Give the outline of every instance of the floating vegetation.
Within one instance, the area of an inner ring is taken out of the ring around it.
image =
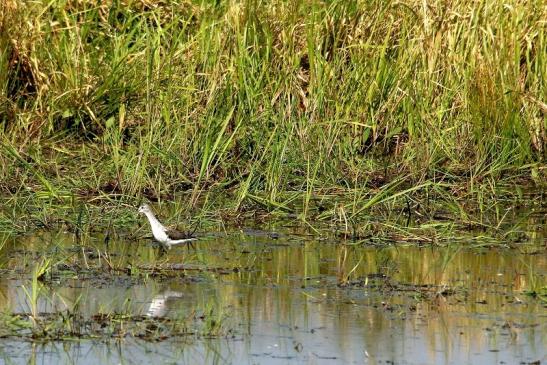
[[[46,313],[33,314],[29,313],[5,313],[0,316],[0,338],[16,337],[21,340],[41,341],[69,341],[89,339],[112,340],[134,337],[148,341],[161,341],[176,338],[188,338],[188,340],[194,340],[205,337],[222,337],[231,336],[230,330],[223,332],[222,325],[213,319],[209,319],[206,315],[194,315],[190,318],[178,319],[121,313],[99,313],[87,318],[81,314],[67,311],[66,312]]]

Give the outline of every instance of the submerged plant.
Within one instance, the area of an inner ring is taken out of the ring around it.
[[[30,287],[23,286],[23,290],[27,297],[30,308],[31,317],[30,318],[36,326],[36,324],[40,314],[38,310],[38,303],[40,298],[42,294],[42,286],[41,282],[42,278],[46,275],[51,268],[51,260],[47,259],[43,259],[38,263],[34,266],[32,273],[31,279],[31,283]]]

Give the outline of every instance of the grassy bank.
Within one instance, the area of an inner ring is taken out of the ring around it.
[[[88,215],[99,221],[119,217],[120,211],[145,199],[162,202],[176,201],[175,211],[217,221],[228,215],[236,218],[260,211],[308,220],[336,222],[347,229],[373,217],[408,225],[411,210],[427,216],[428,222],[439,209],[462,224],[500,226],[506,216],[496,208],[496,201],[519,199],[525,191],[544,191],[547,172],[545,168],[547,51],[545,9],[542,1],[405,1],[164,1],[86,1],[34,2],[7,0],[0,5],[0,167],[4,229],[29,216],[21,230],[67,216],[75,227]],[[495,217],[490,221],[482,216],[487,210]],[[104,214],[105,205],[117,213]]]

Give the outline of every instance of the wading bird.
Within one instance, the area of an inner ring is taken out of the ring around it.
[[[138,212],[145,214],[149,221],[154,239],[160,243],[161,243],[164,248],[170,249],[174,245],[185,243],[191,245],[193,241],[197,240],[196,238],[186,233],[181,232],[177,230],[168,228],[161,224],[157,218],[156,218],[148,204],[144,204],[139,207]]]

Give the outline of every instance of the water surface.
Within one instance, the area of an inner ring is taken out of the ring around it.
[[[523,245],[519,249],[465,248],[460,245],[418,247],[414,246],[370,247],[318,241],[304,235],[288,235],[251,230],[203,237],[194,249],[179,247],[165,253],[146,241],[111,240],[106,246],[101,235],[77,241],[73,235],[60,232],[21,237],[5,246],[1,256],[3,273],[0,283],[0,309],[5,313],[32,313],[30,273],[43,256],[53,259],[52,269],[43,278],[35,312],[42,316],[63,313],[79,313],[85,318],[112,313],[124,313],[143,320],[163,318],[185,321],[191,334],[183,336],[164,336],[151,341],[128,334],[121,338],[92,338],[40,341],[8,336],[2,339],[0,354],[5,363],[70,364],[122,363],[317,364],[427,364],[528,363],[547,361],[547,314],[545,302],[527,294],[546,285],[547,261],[543,247],[536,245]],[[214,335],[206,335],[212,323],[216,328]]]

